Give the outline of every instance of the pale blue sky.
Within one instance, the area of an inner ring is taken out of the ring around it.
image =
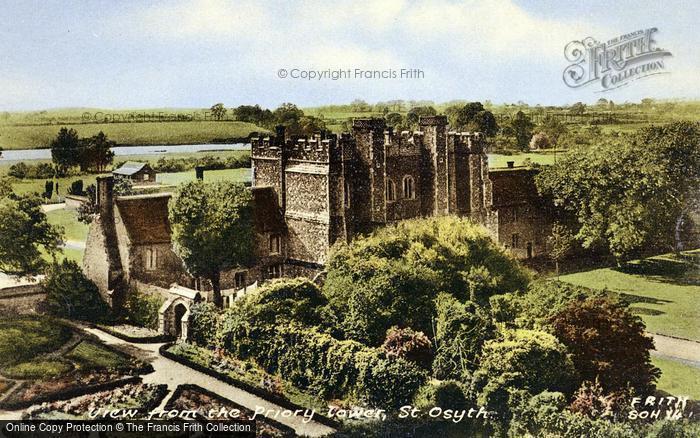
[[[700,1],[584,1],[568,2],[549,0],[457,1],[452,0],[351,2],[311,1],[298,2],[247,1],[139,2],[81,1],[0,1],[0,109],[33,109],[63,107],[203,107],[219,101],[229,106],[254,103],[272,107],[289,100],[303,106],[348,102],[358,97],[372,102],[391,99],[427,99],[437,101],[460,99],[557,104],[596,100],[603,97],[617,101],[638,101],[641,97],[668,98],[699,98],[700,58],[697,54]],[[562,52],[567,42],[589,36],[602,40],[649,27],[657,27],[656,42],[674,56],[665,60],[669,74],[646,78],[614,92],[596,93],[594,89],[568,89],[560,79],[567,64]],[[426,77],[416,80],[373,80],[309,81],[277,78],[277,69],[319,69],[358,68],[375,70],[409,68],[423,69]]]

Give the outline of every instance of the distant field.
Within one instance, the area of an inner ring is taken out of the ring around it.
[[[211,143],[217,139],[240,138],[245,138],[252,132],[265,130],[255,125],[245,122],[223,121],[219,122],[209,121],[195,121],[191,122],[155,122],[133,123],[105,123],[30,125],[0,125],[0,147],[7,149],[27,149],[48,148],[62,126],[75,129],[80,137],[89,137],[102,131],[111,139],[122,145],[196,144]]]
[[[228,180],[240,182],[250,181],[251,175],[250,169],[226,169],[222,170],[211,170],[205,171],[204,177],[204,181]],[[173,185],[177,185],[184,182],[193,180],[195,177],[195,173],[193,169],[192,171],[173,173],[162,173],[157,175],[157,181],[163,184]]]
[[[156,154],[143,155],[123,156],[115,158],[115,166],[118,162],[131,160],[135,161],[144,162],[155,163],[159,158],[164,156],[169,159],[211,156],[222,158],[227,158],[233,156],[239,156],[250,153],[247,151],[215,151],[213,152],[173,153],[160,155]],[[15,192],[21,194],[34,192],[39,193],[43,193],[44,189],[45,180],[41,179],[26,179],[24,180],[15,180],[12,184]],[[65,196],[70,185],[74,181],[82,179],[85,187],[96,182],[97,174],[87,174],[54,179],[59,183],[59,196]],[[0,176],[7,175],[9,168],[16,161],[0,161]],[[43,162],[51,162],[47,160],[32,160],[27,163],[36,164]],[[194,178],[194,170],[182,173],[191,173]],[[57,199],[54,193],[53,201]]]
[[[698,263],[700,259],[700,249],[684,253],[681,259],[668,255],[658,256],[635,262],[621,268],[606,268],[560,276],[560,280],[595,289],[605,289],[622,294],[630,304],[630,308],[642,318],[650,332],[700,341],[700,300],[700,271]]]

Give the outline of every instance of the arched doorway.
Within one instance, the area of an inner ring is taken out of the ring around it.
[[[182,323],[183,317],[188,310],[186,306],[182,303],[177,303],[174,308],[174,324],[175,334],[178,339],[182,336]]]

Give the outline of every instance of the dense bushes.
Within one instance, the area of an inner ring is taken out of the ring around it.
[[[242,168],[248,168],[252,165],[250,155],[245,154],[238,156],[231,156],[226,158],[222,158],[210,155],[199,157],[174,158],[160,157],[152,166],[154,170],[165,173],[174,172],[181,172],[193,169],[199,165],[211,170]]]
[[[214,346],[216,341],[216,337],[219,326],[218,308],[212,303],[203,302],[193,304],[190,308],[189,331],[190,340],[199,345],[204,346]]]
[[[125,316],[126,321],[131,324],[142,327],[149,328],[154,330],[158,329],[158,324],[159,310],[164,301],[160,295],[143,293],[135,289],[133,289],[128,292],[124,306]]]
[[[8,175],[20,179],[40,179],[53,178],[55,175],[55,170],[51,164],[45,163],[41,163],[34,165],[21,162],[9,166]]]
[[[426,380],[427,374],[414,363],[398,357],[387,358],[380,350],[369,350],[356,354],[356,365],[358,372],[356,388],[358,398],[371,406],[391,410],[396,409],[411,402],[419,388],[423,385]]]
[[[470,375],[478,366],[483,343],[495,336],[495,330],[488,312],[471,302],[462,303],[447,293],[440,293],[436,300],[435,341],[437,348],[436,356],[432,366],[435,377],[442,379],[463,379]]]
[[[401,328],[394,326],[388,330],[386,338],[382,347],[387,357],[395,357],[405,359],[415,363],[424,368],[429,369],[432,361],[432,347],[430,339],[423,332],[417,332],[409,328]]]
[[[627,307],[610,299],[602,298],[590,298],[581,302],[573,301],[552,318],[553,333],[567,346],[572,355],[574,363],[582,378],[588,381],[599,381],[603,389],[607,392],[623,390],[630,386],[640,393],[646,393],[653,390],[653,384],[659,375],[659,370],[652,365],[649,351],[654,348],[653,340],[645,334],[645,326],[639,317],[631,313]]]
[[[335,248],[327,265],[328,274],[323,291],[328,299],[332,313],[338,316],[337,324],[343,336],[372,345],[378,345],[383,341],[387,329],[395,325],[407,327],[426,333],[431,333],[431,317],[435,312],[434,301],[440,291],[447,291],[461,301],[468,299],[481,304],[488,304],[488,297],[497,293],[511,292],[526,287],[528,274],[491,239],[483,228],[463,219],[452,217],[405,221],[379,230],[367,237],[356,238],[351,244]]]
[[[92,281],[85,277],[81,269],[74,261],[64,260],[63,262],[52,265],[42,283],[47,295],[45,303],[49,312],[57,316],[96,322],[105,319],[108,315],[109,308],[100,295],[97,287]]]

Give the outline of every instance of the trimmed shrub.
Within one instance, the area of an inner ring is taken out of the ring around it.
[[[419,388],[423,385],[428,375],[414,363],[401,358],[387,358],[380,350],[369,350],[357,354],[356,365],[358,372],[356,393],[360,399],[371,406],[388,410],[397,409],[404,405],[410,404]]]
[[[453,380],[446,380],[448,381],[429,382],[422,386],[416,395],[413,403],[415,407],[426,411],[438,406],[443,409],[451,409],[456,410],[469,409],[471,406],[461,383]]]
[[[81,269],[74,261],[64,260],[59,264],[55,264],[50,267],[42,283],[47,295],[45,302],[48,311],[57,316],[73,319],[77,319],[95,322],[104,320],[109,314],[109,308],[102,298],[96,285],[84,275]]]
[[[208,347],[216,345],[216,336],[218,331],[220,310],[212,303],[208,302],[194,303],[190,308],[189,335],[192,342],[202,346]]]
[[[83,189],[84,183],[82,179],[79,179],[72,182],[71,183],[70,187],[68,190],[69,194],[74,195],[83,195]]]

